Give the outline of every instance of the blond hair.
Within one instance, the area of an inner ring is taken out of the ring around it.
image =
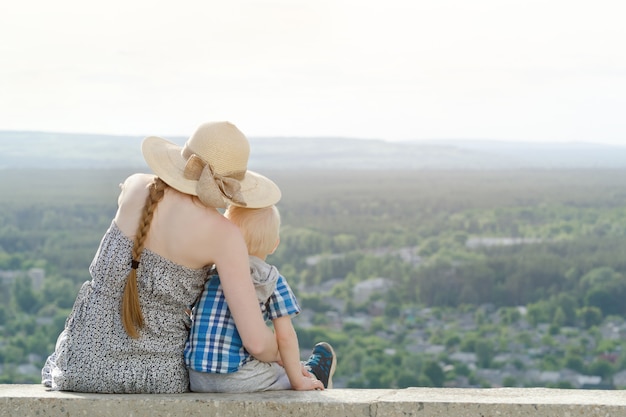
[[[140,304],[137,281],[137,270],[144,247],[145,242],[156,207],[159,202],[163,197],[165,190],[169,186],[158,177],[149,185],[149,194],[146,200],[135,237],[132,252],[132,266],[126,282],[123,294],[121,310],[122,322],[126,332],[131,338],[139,338],[138,330],[144,326],[144,320]]]
[[[276,247],[279,239],[280,221],[280,213],[275,205],[263,208],[246,208],[230,205],[224,215],[232,222],[238,226],[242,233],[250,255],[265,256],[272,253]]]

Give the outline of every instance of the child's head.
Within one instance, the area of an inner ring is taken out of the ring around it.
[[[279,242],[280,216],[278,209],[274,205],[263,208],[247,208],[230,205],[224,215],[232,222],[238,226],[242,233],[247,246],[249,254],[262,258],[274,252]]]

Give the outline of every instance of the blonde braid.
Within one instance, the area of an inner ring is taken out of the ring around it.
[[[125,285],[122,301],[122,322],[127,334],[132,338],[139,338],[138,329],[142,328],[144,324],[144,320],[139,300],[137,280],[137,269],[153,216],[158,203],[163,197],[167,185],[159,178],[155,178],[154,182],[149,187],[149,194],[146,201],[135,237],[132,253],[132,266]]]

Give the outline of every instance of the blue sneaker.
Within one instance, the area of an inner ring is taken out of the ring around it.
[[[315,377],[323,383],[324,387],[329,389],[332,388],[332,377],[335,371],[336,365],[336,355],[331,345],[325,342],[322,342],[315,345],[309,358],[306,362],[305,365],[310,372],[315,375]]]

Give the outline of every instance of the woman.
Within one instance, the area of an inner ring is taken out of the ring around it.
[[[275,336],[263,321],[249,273],[247,249],[239,229],[216,210],[232,204],[244,207],[264,207],[277,203],[281,195],[277,186],[268,178],[247,170],[249,144],[245,136],[230,122],[216,122],[201,125],[182,148],[159,137],[147,137],[142,144],[142,152],[147,163],[156,175],[134,174],[125,180],[118,201],[118,210],[90,266],[91,280],[83,284],[53,353],[42,370],[42,382],[53,389],[84,392],[119,393],[172,393],[188,391],[188,377],[183,358],[184,345],[188,334],[189,318],[186,311],[199,296],[211,264],[219,269],[226,298],[246,349],[261,361],[272,362],[279,359]]]

